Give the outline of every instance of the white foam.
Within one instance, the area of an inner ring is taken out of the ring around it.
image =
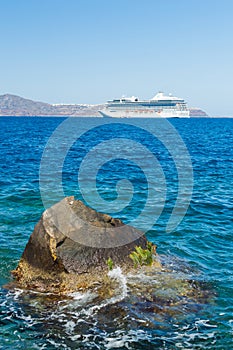
[[[19,297],[24,291],[21,289],[15,289],[14,292],[14,300],[17,300]]]
[[[67,322],[65,326],[66,327],[66,331],[69,333],[73,333],[75,326],[76,325],[74,321],[71,320]]]
[[[69,293],[68,296],[72,297],[75,302],[75,304],[81,306],[85,305],[95,299],[98,295],[96,293],[88,292],[90,291],[83,293],[77,292]]]
[[[140,340],[149,340],[153,337],[149,334],[143,330],[131,330],[127,332],[126,333],[122,331],[117,331],[111,334],[111,336],[107,336],[105,339],[105,348],[108,349],[112,349],[121,348],[123,347],[130,348],[130,343],[132,342],[136,342]]]
[[[117,340],[113,338],[108,338],[107,341],[108,339],[108,343],[106,345],[106,349],[110,349],[123,347],[125,345],[125,341],[124,339],[118,340]]]
[[[73,299],[72,302],[68,303],[65,303],[65,306],[63,301],[58,302],[59,306],[59,310],[61,311],[65,309],[71,309],[69,310],[76,309],[82,307],[84,307],[89,303],[95,299],[98,295],[95,293],[88,292],[84,293],[77,292],[73,292],[73,293],[66,294]]]
[[[209,324],[209,320],[208,319],[206,320],[198,320],[194,323],[198,326],[203,326],[213,328],[217,328],[217,325],[213,324]]]

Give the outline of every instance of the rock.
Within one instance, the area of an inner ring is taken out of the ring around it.
[[[23,287],[40,289],[39,290],[56,292],[71,291],[92,287],[102,282],[106,275],[108,268],[106,261],[110,258],[113,262],[114,266],[119,266],[126,271],[134,266],[128,255],[139,245],[146,249],[147,241],[142,232],[130,226],[126,225],[119,219],[115,219],[108,215],[100,213],[86,206],[80,201],[74,200],[74,197],[67,197],[44,212],[41,218],[35,228],[26,246],[17,268],[12,273]]]

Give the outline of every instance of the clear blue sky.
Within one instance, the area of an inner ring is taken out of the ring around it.
[[[233,115],[233,0],[0,0],[0,94],[11,93],[32,99],[55,103],[100,103],[123,94],[134,95],[144,98],[150,98],[159,90],[185,98],[190,106],[199,106],[212,115]]]

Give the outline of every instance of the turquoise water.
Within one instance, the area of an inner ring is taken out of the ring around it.
[[[0,154],[1,173],[0,178],[0,223],[1,227],[0,246],[0,320],[1,326],[0,349],[180,349],[233,349],[233,220],[232,216],[233,202],[232,196],[233,188],[233,119],[175,119],[170,121],[184,141],[189,153],[193,168],[193,185],[192,198],[187,212],[182,221],[174,231],[167,233],[166,226],[177,198],[179,187],[178,171],[173,158],[164,145],[150,134],[132,127],[129,129],[120,121],[109,129],[109,125],[96,128],[96,118],[76,118],[77,129],[90,130],[72,145],[65,158],[62,170],[63,187],[65,195],[74,195],[78,198],[82,198],[77,180],[78,173],[82,159],[98,143],[115,137],[130,138],[145,146],[155,155],[162,167],[166,184],[166,199],[159,218],[147,234],[148,238],[157,244],[162,263],[170,268],[173,275],[188,281],[199,288],[203,295],[194,300],[174,297],[171,290],[166,301],[148,297],[143,289],[137,296],[127,292],[127,284],[132,284],[132,278],[118,274],[119,286],[114,300],[100,301],[91,293],[78,293],[58,299],[54,295],[36,293],[19,289],[9,289],[5,286],[11,281],[10,271],[16,267],[24,248],[33,229],[44,209],[41,198],[39,178],[40,164],[45,146],[53,132],[64,120],[63,118],[0,118],[1,131]],[[125,149],[124,158],[109,161],[98,170],[97,186],[103,198],[109,202],[117,198],[116,185],[119,180],[126,178],[130,180],[134,187],[134,192],[129,205],[115,214],[128,223],[144,209],[148,192],[147,177],[151,170],[151,160],[145,161],[146,171],[141,171],[140,167],[125,159],[130,149]],[[68,136],[55,140],[54,146],[60,155],[65,147]],[[138,280],[142,286],[153,285],[156,280],[143,274],[138,276]],[[47,185],[47,193],[51,200],[51,204],[56,201],[56,187],[51,189],[49,180]],[[153,130],[155,121],[145,120],[137,124]],[[47,173],[52,175],[56,165],[51,162]],[[151,208],[156,204],[151,200]],[[155,182],[160,192],[160,185]]]

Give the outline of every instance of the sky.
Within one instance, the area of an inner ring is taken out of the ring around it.
[[[110,99],[125,95],[129,96],[133,95],[146,99],[153,97],[159,90],[185,99],[190,107],[199,107],[212,116],[233,115],[233,0],[19,0],[0,0],[0,94],[10,93],[34,100],[52,103],[86,103],[90,104],[103,103]]]

